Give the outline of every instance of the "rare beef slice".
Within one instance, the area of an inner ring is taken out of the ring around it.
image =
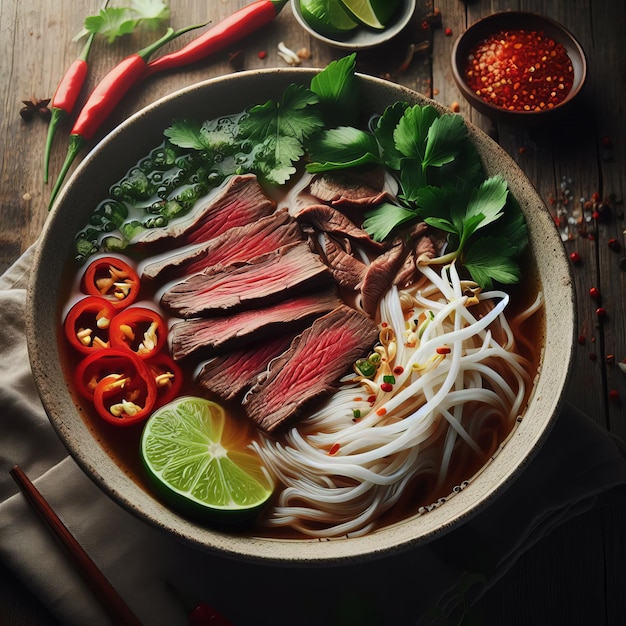
[[[259,256],[245,263],[213,267],[194,275],[174,285],[165,291],[161,299],[162,305],[175,315],[186,318],[219,314],[226,312],[266,306],[297,293],[331,284],[332,278],[328,269],[318,256],[304,243],[290,244],[268,254]]]
[[[351,307],[342,304],[329,313],[319,318],[307,329],[295,338],[288,349],[270,363],[268,370],[259,376],[256,382],[245,396],[242,404],[248,416],[264,431],[271,433],[287,422],[291,422],[311,408],[316,403],[337,390],[341,377],[351,370],[352,363],[367,354],[378,339],[378,328],[371,319]]]
[[[248,224],[231,228],[219,236],[197,245],[186,248],[180,252],[164,256],[147,264],[142,271],[142,279],[161,283],[202,271],[208,267],[248,261],[256,257],[273,251],[285,245],[303,240],[303,234],[297,222],[285,211],[281,211]]]
[[[310,324],[312,320],[332,310],[342,302],[333,289],[292,298],[261,309],[244,311],[228,316],[208,318],[196,318],[174,323],[171,329],[172,353],[174,360],[182,360],[190,358],[206,358],[232,350],[255,344],[270,337],[295,331],[296,334]]]

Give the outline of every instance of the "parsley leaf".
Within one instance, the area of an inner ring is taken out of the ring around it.
[[[306,165],[307,172],[315,173],[353,167],[370,163],[381,163],[378,154],[379,149],[375,138],[372,134],[350,126],[342,126],[335,129],[331,129],[318,134],[307,144],[307,149],[312,162]]]
[[[357,79],[355,74],[356,60],[356,53],[352,54],[332,62],[311,80],[311,90],[318,95],[320,109],[328,126],[354,124],[358,118],[360,97]]]
[[[384,241],[395,228],[399,226],[415,220],[416,216],[415,212],[405,208],[389,203],[383,203],[374,209],[366,213],[362,226],[370,235],[376,241],[380,242]]]

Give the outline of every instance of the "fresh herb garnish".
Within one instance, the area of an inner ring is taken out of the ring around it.
[[[157,28],[165,21],[169,19],[170,11],[168,4],[163,0],[131,0],[129,7],[118,7],[114,8],[106,7],[100,10],[98,14],[85,18],[84,27],[73,39],[77,40],[92,33],[105,36],[110,44],[118,37],[131,33],[140,26],[153,30]]]

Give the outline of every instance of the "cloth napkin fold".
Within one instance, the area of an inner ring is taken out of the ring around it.
[[[7,471],[16,463],[23,468],[88,553],[146,626],[174,626],[187,624],[187,601],[209,603],[238,626],[262,623],[280,625],[356,624],[431,625],[451,612],[463,601],[474,601],[506,573],[522,553],[567,520],[598,505],[604,497],[624,497],[626,481],[626,457],[623,446],[585,416],[566,405],[542,449],[510,488],[479,514],[442,538],[401,554],[358,565],[293,569],[226,559],[181,542],[139,520],[108,498],[76,465],[53,430],[40,403],[30,371],[23,325],[26,288],[34,248],[30,248],[0,279],[0,558],[44,603],[63,625],[105,625],[111,622],[36,513],[31,509]]]

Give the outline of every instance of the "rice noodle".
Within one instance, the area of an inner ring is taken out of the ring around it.
[[[266,524],[271,527],[288,527],[311,537],[355,536],[366,533],[379,523],[380,516],[396,504],[409,486],[421,485],[427,490],[425,505],[451,492],[455,480],[467,480],[469,467],[479,467],[514,425],[524,407],[532,379],[532,365],[517,352],[514,334],[504,315],[510,296],[499,290],[480,293],[475,284],[461,280],[453,263],[438,273],[430,266],[418,266],[425,278],[407,290],[390,289],[379,305],[381,343],[375,349],[381,359],[376,373],[370,380],[359,376],[347,377],[342,388],[316,413],[277,440],[266,436],[253,444],[271,472],[284,486]],[[538,311],[542,302],[540,297],[514,321],[516,325]],[[393,380],[393,391],[386,391],[383,383]]]

